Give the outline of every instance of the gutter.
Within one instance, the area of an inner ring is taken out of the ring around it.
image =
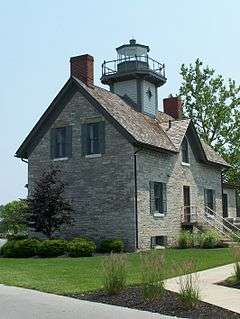
[[[135,202],[135,231],[136,249],[140,248],[139,247],[138,232],[138,197],[137,190],[138,192],[137,177],[137,153],[143,149],[137,149],[134,153],[134,184]]]
[[[22,158],[21,157],[21,161],[28,164],[28,161]]]

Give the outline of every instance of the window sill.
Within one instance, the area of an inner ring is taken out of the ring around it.
[[[102,156],[102,154],[88,154],[90,155],[85,155],[85,158],[98,158]]]
[[[62,161],[70,159],[67,157],[61,157],[63,158],[54,158],[53,161]]]
[[[190,167],[190,163],[182,162],[182,166]]]
[[[154,248],[156,250],[162,250],[166,248],[165,246],[157,245],[155,245]]]
[[[154,217],[158,217],[162,218],[165,217],[165,214],[159,213],[154,213],[153,215]]]

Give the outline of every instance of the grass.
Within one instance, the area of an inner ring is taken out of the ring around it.
[[[67,258],[48,258],[42,259],[38,258],[24,259],[14,259],[0,258],[0,283],[8,285],[23,287],[59,294],[72,294],[95,290],[102,288],[103,277],[102,272],[102,267],[104,256],[95,256],[97,257]],[[182,274],[179,266],[177,271],[174,266],[182,264],[191,258],[197,265],[197,270],[201,270],[218,266],[234,262],[234,258],[232,255],[231,250],[227,248],[221,249],[189,249],[185,250],[173,249],[166,249],[165,279]],[[139,283],[141,278],[140,255],[136,253],[128,254],[128,268],[129,266],[128,284],[135,284]]]

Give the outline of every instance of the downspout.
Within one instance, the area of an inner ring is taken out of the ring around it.
[[[221,184],[222,198],[222,215],[223,217],[224,210],[223,195],[224,194],[223,187],[223,169],[221,172]]]
[[[134,153],[134,182],[135,200],[135,233],[136,239],[135,237],[136,243],[136,249],[140,248],[139,247],[138,232],[138,197],[137,190],[138,192],[137,178],[137,153],[142,149],[137,149]]]

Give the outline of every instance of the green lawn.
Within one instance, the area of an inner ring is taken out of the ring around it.
[[[63,294],[78,293],[97,289],[101,288],[102,280],[102,263],[104,256],[98,256],[87,258],[54,258],[42,259],[38,258],[28,259],[10,259],[0,258],[0,283],[28,288],[36,289],[41,291],[50,292],[58,294]],[[230,249],[226,248],[222,249],[213,249],[209,250],[193,249],[182,250],[170,249],[166,249],[166,278],[176,275],[178,273],[173,274],[171,270],[184,261],[191,259],[195,260],[199,270],[227,264],[233,262],[233,258]],[[129,276],[128,280],[129,284],[135,283],[139,283],[139,255],[135,253],[133,254],[128,254],[129,264]]]

